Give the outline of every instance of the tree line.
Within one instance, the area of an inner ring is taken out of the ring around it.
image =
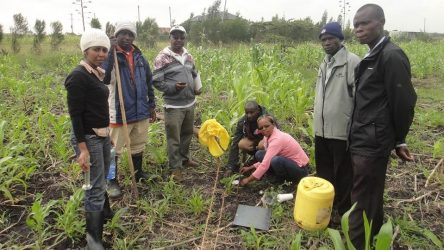
[[[274,16],[271,21],[265,21],[251,22],[241,17],[239,13],[233,15],[220,10],[221,0],[216,0],[211,6],[199,16],[194,16],[193,12],[185,22],[181,23],[188,32],[188,37],[191,42],[197,44],[214,43],[233,43],[254,41],[257,42],[278,42],[283,43],[300,42],[317,40],[321,28],[328,22],[335,21],[342,22],[342,18],[340,15],[336,20],[331,17],[328,21],[328,14],[325,10],[320,21],[315,23],[310,17],[298,20],[292,19],[285,19],[285,17]],[[41,53],[41,43],[49,36],[51,47],[57,50],[64,39],[63,26],[59,21],[50,23],[51,30],[50,34],[46,34],[46,24],[44,20],[36,20],[32,31],[29,30],[28,23],[21,13],[13,15],[14,22],[14,26],[10,28],[11,34],[11,47],[14,54],[20,51],[20,41],[25,34],[33,34],[33,48],[36,53]],[[157,22],[152,18],[146,18],[144,21],[136,22],[138,36],[137,38],[138,42],[147,47],[154,47],[159,39],[165,39],[167,35],[162,36]],[[349,21],[344,30],[345,40],[352,39],[352,32]],[[108,21],[105,26],[106,33],[110,36],[114,34],[115,26]],[[90,22],[90,27],[101,29],[102,26],[98,18],[92,18]],[[3,26],[0,24],[0,44],[3,38]]]

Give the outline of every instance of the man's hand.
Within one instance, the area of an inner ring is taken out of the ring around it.
[[[117,38],[114,36],[112,36],[108,39],[110,39],[110,51],[114,50],[116,48],[117,44]]]
[[[177,91],[180,91],[184,89],[187,85],[187,83],[181,82],[177,82],[175,85]]]
[[[158,119],[157,118],[156,113],[154,108],[150,108],[149,111],[150,115],[149,122],[153,123],[154,122]]]
[[[410,153],[407,147],[406,146],[403,146],[395,148],[397,156],[403,160],[404,161],[413,161],[414,159],[414,158]]]

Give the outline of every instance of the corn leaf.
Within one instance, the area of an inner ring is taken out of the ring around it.
[[[392,239],[393,235],[393,227],[390,219],[384,224],[383,224],[379,232],[375,237],[376,238],[375,249],[380,250],[385,250],[390,249]]]
[[[327,230],[329,234],[331,240],[332,240],[335,250],[345,250],[345,246],[340,235],[340,232],[337,230],[329,228],[327,228]]]

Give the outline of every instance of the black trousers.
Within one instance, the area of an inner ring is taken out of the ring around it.
[[[328,139],[316,136],[315,139],[315,155],[317,176],[327,180],[332,183],[335,189],[335,195],[333,205],[333,209],[337,210],[340,215],[344,214],[351,207],[350,194],[352,186],[352,180],[353,174],[351,164],[350,155],[347,149],[346,141],[335,139]]]
[[[370,242],[372,242],[373,236],[378,233],[383,223],[383,197],[386,173],[389,156],[383,157],[370,157],[351,154],[351,158],[353,170],[353,185],[351,193],[351,202],[353,203],[357,202],[357,205],[350,215],[349,227],[350,229],[349,235],[352,242],[357,250],[365,249],[365,234],[363,220],[363,212],[365,212],[369,222],[372,221],[371,239]]]

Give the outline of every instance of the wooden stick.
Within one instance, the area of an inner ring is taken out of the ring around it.
[[[219,177],[219,173],[220,169],[221,161],[218,157],[216,161],[217,168],[216,173],[216,177],[214,182],[213,187],[210,205],[208,210],[208,214],[206,219],[204,233],[202,237],[201,248],[201,249],[205,249],[204,248],[206,237],[208,226],[209,220],[211,216],[211,212],[214,202],[215,194]]]
[[[114,60],[115,74],[116,72],[117,88],[119,97],[120,109],[122,117],[124,135],[125,137],[126,145],[128,156],[129,169],[130,169],[132,184],[132,189],[134,197],[137,199],[139,198],[136,182],[135,176],[135,172],[133,163],[131,155],[130,141],[127,123],[122,90],[120,74],[119,66],[117,56],[116,49],[114,48],[113,52]]]
[[[399,225],[397,225],[393,234],[391,244],[389,245],[393,246],[393,244],[400,231],[400,229]]]
[[[432,176],[434,175],[441,164],[443,163],[444,159],[444,158],[441,158],[441,159],[438,163],[434,168],[433,170],[427,179],[425,185],[425,187],[428,187],[430,181]]]
[[[416,195],[417,191],[417,175],[414,175],[414,192]]]
[[[427,193],[415,198],[407,199],[398,201],[397,204],[398,205],[403,202],[413,202],[421,200],[423,198],[428,196],[434,192],[432,191],[431,191]]]
[[[217,226],[217,230],[220,226],[220,225],[222,218],[224,208],[225,196],[225,191],[222,195],[222,202],[221,207],[219,213],[219,220]],[[219,234],[217,232],[216,234],[214,246],[214,248],[215,250],[217,246],[218,238]]]

